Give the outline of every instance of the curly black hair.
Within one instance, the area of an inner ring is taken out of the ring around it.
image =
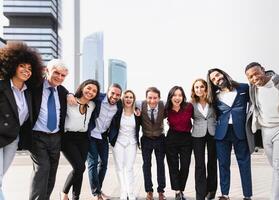
[[[32,74],[30,78],[25,82],[28,87],[32,87],[37,86],[41,84],[43,80],[43,63],[40,55],[37,50],[33,49],[28,46],[23,42],[19,41],[9,41],[4,47],[0,48],[0,79],[2,79],[7,80],[12,78],[16,74],[16,70],[19,64],[24,64],[26,63],[31,65],[32,70]]]

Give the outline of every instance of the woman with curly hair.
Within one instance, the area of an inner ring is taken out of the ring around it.
[[[24,143],[24,140],[21,140],[22,135],[31,135],[32,112],[30,88],[40,84],[42,80],[42,62],[40,56],[37,51],[29,47],[25,44],[21,42],[9,42],[4,47],[0,48],[0,123],[0,199],[4,200],[4,196],[2,190],[2,182],[3,178],[14,158],[19,145]]]

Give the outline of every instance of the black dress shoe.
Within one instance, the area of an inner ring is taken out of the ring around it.
[[[213,192],[208,192],[207,196],[206,197],[207,200],[210,200],[215,199],[215,194],[217,193]]]
[[[178,192],[180,193],[176,193],[175,196],[175,200],[186,200],[186,198],[184,196],[183,192]]]

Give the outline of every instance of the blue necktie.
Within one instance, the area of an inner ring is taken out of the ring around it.
[[[49,87],[50,92],[47,103],[48,115],[47,123],[47,127],[51,132],[56,129],[57,123],[56,108],[54,94],[54,89],[53,87]]]

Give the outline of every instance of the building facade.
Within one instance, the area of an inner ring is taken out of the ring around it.
[[[123,91],[127,89],[127,66],[125,62],[121,60],[115,59],[109,59],[108,79],[109,86],[110,85],[113,83],[117,83],[121,86]]]
[[[9,22],[9,26],[4,26],[3,31],[3,35],[5,40],[20,40],[26,42],[28,46],[35,48],[40,52],[44,61],[46,62],[54,58],[60,57],[61,51],[61,44],[60,39],[58,34],[58,30],[60,23],[61,14],[60,12],[61,4],[61,0],[3,0],[3,14],[8,18]]]
[[[3,38],[0,37],[0,48],[4,46],[6,42]]]
[[[100,83],[101,91],[104,92],[104,68],[103,47],[103,32],[97,32],[95,33],[90,35],[86,37],[83,41],[82,65],[81,70],[81,81],[83,81],[87,79],[94,79],[96,80]]]

